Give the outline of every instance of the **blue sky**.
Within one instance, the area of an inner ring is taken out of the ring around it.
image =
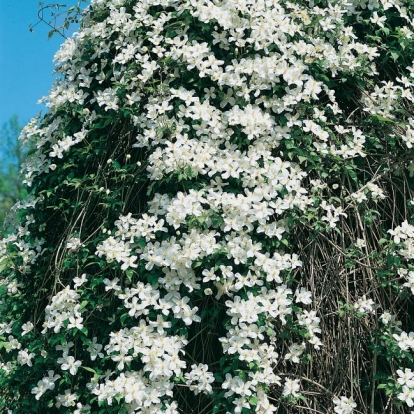
[[[56,34],[48,41],[47,34],[50,29],[43,23],[39,23],[34,29],[34,33],[29,32],[29,25],[37,23],[38,4],[40,0],[0,0],[0,127],[9,120],[12,115],[17,114],[21,124],[24,124],[41,111],[44,113],[45,107],[36,103],[41,97],[47,95],[54,81],[53,70],[54,65],[52,61],[55,53],[58,49],[64,38]],[[43,4],[57,3],[68,5],[65,9],[77,4],[77,0],[49,0]]]

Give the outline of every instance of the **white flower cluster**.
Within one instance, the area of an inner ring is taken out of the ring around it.
[[[303,129],[304,131],[313,133],[321,141],[315,141],[313,144],[317,151],[322,154],[326,154],[337,155],[346,159],[358,156],[365,157],[366,155],[363,150],[366,139],[361,130],[351,127],[351,129],[347,129],[342,126],[335,126],[335,130],[340,134],[345,134],[350,133],[351,137],[347,139],[346,144],[341,144],[339,148],[333,144],[328,146],[327,142],[329,134],[322,130],[319,125],[312,121],[308,121]]]
[[[364,187],[357,191],[351,194],[352,199],[354,200],[358,203],[362,203],[366,202],[369,198],[371,198],[375,201],[376,201],[387,198],[383,191],[379,186],[372,182],[368,182]]]
[[[319,8],[304,10],[289,2],[286,9],[275,4],[271,10],[259,3],[246,9],[251,18],[240,20],[238,14],[243,6],[237,3],[217,5],[213,3],[200,1],[185,6],[170,2],[179,10],[188,9],[194,17],[206,23],[215,18],[222,29],[214,32],[215,43],[221,48],[253,46],[256,50],[266,49],[277,40],[281,53],[267,53],[262,57],[240,59],[236,64],[224,66],[224,61],[216,58],[206,43],[191,43],[186,34],[166,39],[161,33],[172,17],[170,13],[164,13],[157,22],[148,17],[147,11],[139,1],[133,8],[135,14],[127,13],[122,1],[115,4],[107,2],[110,12],[106,22],[84,27],[74,38],[66,41],[55,57],[60,71],[71,75],[71,81],[59,81],[49,95],[47,104],[53,112],[66,103],[97,103],[107,111],[118,109],[122,103],[116,88],[108,87],[92,93],[88,90],[94,79],[103,84],[105,71],[110,69],[110,63],[103,61],[100,66],[78,69],[75,65],[82,60],[82,44],[87,40],[106,38],[112,30],[123,33],[129,39],[127,44],[116,46],[119,53],[113,62],[125,65],[134,60],[140,63],[142,70],[136,77],[145,84],[159,69],[158,61],[149,59],[146,48],[140,47],[139,39],[134,38],[133,32],[147,22],[159,57],[185,63],[188,69],[197,68],[200,77],[210,77],[222,88],[228,88],[220,109],[230,104],[234,106],[223,114],[206,101],[201,103],[200,98],[195,96],[185,99],[192,92],[182,90],[163,97],[161,102],[155,98],[146,107],[148,119],[137,117],[137,122],[149,125],[160,116],[165,117],[171,106],[168,101],[176,96],[184,99],[184,103],[181,116],[201,121],[200,136],[221,140],[224,133],[233,134],[229,126],[240,126],[249,139],[266,136],[267,144],[276,143],[284,136],[288,136],[290,128],[281,128],[275,124],[270,115],[251,102],[244,108],[234,104],[236,96],[242,96],[249,102],[252,95],[257,96],[257,91],[269,89],[282,80],[288,84],[287,93],[264,103],[276,113],[293,111],[294,106],[303,101],[318,100],[322,91],[329,94],[332,110],[339,111],[333,93],[307,73],[307,65],[317,59],[324,62],[325,68],[335,76],[338,72],[352,70],[363,70],[363,62],[370,61],[376,56],[376,50],[355,41],[353,33],[345,27],[342,18],[343,12],[350,13],[349,4],[341,4],[344,9],[326,8],[322,14]],[[23,131],[22,139],[30,139],[36,135],[38,152],[26,166],[28,184],[32,182],[33,175],[48,171],[50,162],[35,163],[43,154],[41,147],[47,143],[53,149],[47,154],[51,157],[62,157],[64,152],[84,139],[88,132],[88,127],[74,134],[57,140],[53,132],[65,121],[60,117],[56,117],[49,127],[39,130],[33,122]],[[302,41],[288,42],[285,33],[301,35],[312,17],[320,18],[320,24],[326,26],[326,34],[333,33],[342,37],[337,42],[343,46],[336,51],[329,42],[318,41],[318,46]],[[185,144],[191,146],[191,152],[205,156],[192,158],[192,164],[201,162],[204,157],[211,160],[212,148],[208,140],[198,143],[180,134],[170,153],[163,156],[171,161],[163,169],[178,162],[171,155]],[[351,134],[352,139],[335,153],[348,157],[361,152],[364,141],[356,141],[363,133],[355,130]],[[120,73],[113,75],[113,80],[119,80],[128,90],[128,104],[138,104],[141,98],[134,82],[126,84]],[[98,43],[96,58],[111,46],[109,42]],[[315,136],[323,137],[316,129],[321,127],[310,119],[313,124],[311,129]],[[149,128],[141,135],[145,141],[152,135]],[[103,5],[95,0],[91,7],[98,9]],[[301,14],[303,22],[299,22],[292,16]],[[242,33],[235,30],[236,26],[244,26]],[[249,37],[245,38],[243,32],[251,30]],[[295,53],[304,60],[293,58]],[[95,118],[90,113],[90,123]],[[325,130],[323,140],[327,139]],[[251,79],[246,82],[246,75]],[[219,157],[225,159],[224,153]],[[210,96],[216,95],[211,91]]]
[[[401,225],[388,231],[393,238],[394,243],[400,243],[404,246],[399,251],[400,255],[407,260],[414,260],[414,226],[410,224],[405,220]],[[403,370],[397,370],[398,377],[397,384],[402,387],[401,391],[397,396],[397,398],[405,403],[408,407],[412,407],[414,404],[414,374],[408,367]],[[414,332],[410,332],[408,333],[400,328],[401,322],[400,324],[397,320],[396,331],[392,336],[396,341],[399,348],[403,351],[414,351]],[[399,268],[397,271],[398,275],[407,281],[401,285],[410,289],[412,294],[414,291],[414,272],[405,268]],[[396,320],[395,316],[393,317],[386,317],[387,325],[389,320]]]
[[[401,225],[388,231],[391,235],[395,243],[401,243],[404,247],[399,250],[399,254],[407,260],[414,260],[414,226],[410,225],[406,220]],[[400,370],[396,371],[399,376],[398,384],[402,385],[402,392],[398,395],[398,399],[405,402],[411,408],[414,404],[413,400],[414,396],[413,382],[411,379],[413,375],[410,369],[406,368],[405,371]],[[410,332],[408,333],[400,328],[401,323],[397,322],[396,331],[392,336],[396,341],[399,348],[403,351],[410,351],[414,350],[414,332]],[[405,268],[399,268],[397,271],[398,275],[407,281],[401,285],[410,289],[412,294],[414,291],[414,272]],[[385,320],[387,325],[389,320],[395,319],[395,315],[394,318],[386,317]]]
[[[104,282],[124,303],[129,315],[136,318],[149,313],[151,308],[161,312],[156,322],[149,322],[150,326],[154,326],[159,334],[165,335],[163,330],[170,326],[162,315],[168,316],[171,312],[176,319],[181,319],[187,325],[200,320],[196,308],[191,309],[188,304],[191,298],[179,294],[180,285],[184,285],[189,292],[200,289],[201,283],[213,282],[219,299],[223,294],[231,296],[246,286],[263,285],[263,271],[266,280],[281,283],[280,273],[288,269],[294,269],[301,265],[297,255],[277,255],[273,258],[261,253],[261,245],[252,243],[251,238],[236,236],[234,230],[226,237],[225,250],[228,257],[238,264],[253,260],[253,265],[246,276],[234,271],[231,266],[221,266],[217,269],[204,269],[202,273],[204,277],[201,282],[192,268],[193,261],[213,253],[218,249],[224,249],[216,243],[216,232],[200,232],[193,229],[190,234],[184,233],[179,239],[175,237],[161,242],[148,242],[144,249],[134,249],[146,263],[145,268],[150,272],[154,267],[161,267],[165,276],[159,279],[159,283],[169,293],[163,296],[149,284],[138,283],[135,287],[123,290],[117,284],[118,280]],[[284,325],[287,316],[292,313],[290,296],[293,292],[282,283],[276,290],[269,290],[262,286],[260,296],[248,295],[247,299],[236,296],[226,302],[227,312],[235,329],[230,329],[226,337],[220,339],[225,353],[232,355],[237,353],[240,360],[260,364],[262,373],[254,373],[255,382],[249,383],[248,389],[236,387],[232,393],[237,394],[234,404],[246,406],[250,395],[261,390],[255,384],[259,383],[269,385],[279,382],[279,378],[272,373],[272,367],[278,359],[273,346],[262,342],[264,328],[257,325],[259,315],[266,315],[268,327],[278,318]],[[117,238],[110,236],[111,245],[125,245],[122,239],[128,239],[128,243],[144,235],[135,227],[145,221],[133,219],[130,215],[121,218],[117,223]],[[322,344],[315,334],[320,333],[319,320],[314,311],[304,311],[298,318],[300,324],[306,327],[310,335],[309,342],[318,348]],[[122,352],[112,356],[119,370],[124,370],[126,361],[131,363],[134,353],[146,354],[132,343]],[[302,287],[296,294],[296,302],[311,304],[311,294]],[[125,341],[136,335],[129,331],[121,334]],[[161,360],[166,357],[170,361],[168,354],[160,349],[158,355]],[[197,393],[202,389],[199,384],[190,386]],[[269,405],[264,393],[260,404]],[[150,366],[151,376],[156,375],[157,368]],[[173,370],[169,369],[163,376],[172,376]],[[193,374],[186,374],[186,378],[192,381]],[[128,353],[133,346],[135,350],[133,354]],[[142,335],[142,324],[138,334]],[[165,212],[170,210],[166,205]],[[98,255],[102,250],[98,247]],[[115,350],[121,349],[118,345]],[[241,378],[235,377],[240,382]]]
[[[409,350],[414,350],[414,332],[406,333],[408,332],[403,331],[399,334],[393,334],[393,338],[397,341],[398,346],[404,351]]]
[[[338,414],[350,414],[354,411],[353,410],[357,405],[354,401],[352,397],[348,398],[348,397],[343,396],[339,398],[337,397],[336,396],[333,400],[334,406],[335,404],[334,412]]]
[[[357,311],[364,313],[375,313],[375,308],[376,308],[375,304],[373,300],[369,298],[367,300],[366,295],[363,295],[362,297],[357,300],[357,302],[355,302],[354,307]]]
[[[77,301],[80,297],[79,293],[67,286],[63,290],[59,291],[55,296],[53,296],[50,304],[45,307],[45,320],[43,324],[43,329],[42,333],[46,333],[48,329],[53,329],[54,333],[59,333],[64,326],[68,329],[74,328],[81,329],[83,328],[83,318],[80,310],[81,304]],[[64,322],[68,322],[66,326]]]
[[[414,295],[414,271],[409,270],[407,269],[401,268],[397,270],[398,275],[399,275],[403,277],[406,281],[403,285],[405,287],[410,288],[411,291]]]
[[[83,141],[87,133],[87,131],[83,130],[81,131],[76,133],[72,136],[67,136],[63,139],[52,145],[52,150],[49,154],[50,157],[54,157],[63,158],[63,153],[69,150],[69,148]]]
[[[410,224],[405,220],[402,224],[394,229],[387,230],[393,237],[394,243],[403,243],[403,248],[399,250],[400,255],[407,259],[412,260],[414,259],[414,226]]]
[[[322,80],[313,76],[312,67],[317,65],[333,78],[342,75],[377,74],[373,62],[379,50],[359,42],[353,26],[347,26],[344,16],[360,15],[360,8],[367,8],[370,22],[383,29],[386,22],[380,11],[380,2],[365,0],[340,0],[322,9],[310,2],[232,0],[228,1],[192,0],[91,0],[90,14],[77,35],[66,41],[55,57],[58,72],[62,74],[46,101],[51,115],[48,122],[33,121],[22,131],[22,139],[36,149],[23,168],[26,184],[31,187],[38,177],[55,170],[73,150],[95,139],[95,126],[109,114],[126,111],[134,135],[129,153],[146,153],[140,172],[147,181],[148,210],[133,214],[123,210],[115,222],[115,232],[105,231],[105,239],[96,246],[95,255],[119,273],[104,276],[100,287],[106,296],[115,299],[131,327],[113,328],[106,338],[86,338],[83,343],[91,361],[106,359],[116,367],[91,379],[86,388],[102,404],[125,403],[130,412],[179,413],[174,387],[177,381],[198,395],[213,393],[213,386],[222,391],[237,413],[245,409],[261,414],[277,411],[266,391],[282,383],[274,368],[280,363],[277,331],[294,323],[307,333],[292,340],[280,359],[298,365],[307,351],[322,348],[318,311],[304,308],[312,305],[312,296],[300,279],[292,288],[290,276],[299,273],[303,261],[293,249],[286,250],[291,228],[288,218],[304,215],[311,209],[314,219],[333,232],[347,215],[340,202],[324,199],[323,192],[327,184],[307,173],[301,159],[281,151],[289,146],[301,148],[295,139],[307,140],[314,156],[348,162],[353,158],[367,156],[368,133],[348,124],[334,93]],[[227,361],[237,360],[246,372],[241,376],[235,369],[216,381],[210,367],[202,361],[194,361],[187,373],[186,353],[187,339],[174,333],[172,322],[187,332],[203,319],[196,299],[206,296],[220,305],[227,324],[218,340]],[[66,329],[87,330],[81,302],[86,273],[74,279],[74,289],[67,286],[53,296],[46,309],[42,334],[60,333]],[[410,91],[414,70],[406,78],[373,86],[361,99],[365,113],[392,120],[401,99],[414,100]],[[17,249],[22,260],[21,271],[27,273],[41,252],[42,241],[25,242],[32,220],[26,216],[26,224],[18,229],[17,236],[7,241]],[[406,222],[389,232],[397,243],[403,243],[400,253],[405,259],[414,259],[414,227]],[[75,381],[85,362],[68,353],[74,344],[61,344],[58,368]],[[372,181],[349,195],[356,204],[386,198],[382,189]],[[62,389],[55,397],[55,407],[77,407],[76,413],[85,410],[73,389]],[[189,17],[194,24],[211,25],[211,36],[205,41],[193,36],[180,19]],[[38,401],[47,390],[53,390],[58,377],[52,370],[31,390]],[[33,355],[12,336],[8,344],[18,352],[18,364],[31,366]],[[350,414],[357,405],[351,398],[334,398],[335,413]],[[285,379],[282,395],[299,397],[300,379]],[[376,304],[364,295],[353,306],[360,311],[375,314]],[[393,334],[402,349],[412,349],[411,333]],[[83,246],[80,237],[70,237],[65,246],[70,255]],[[77,133],[62,112],[63,108],[79,117]],[[409,126],[400,137],[409,149],[412,145],[414,133]],[[397,0],[382,2],[381,11],[393,6],[406,18]],[[185,176],[182,187],[169,186],[168,177]],[[407,272],[405,285],[413,290],[411,272]],[[17,292],[19,285],[8,282],[10,293]],[[108,195],[115,189],[105,188]]]
[[[398,399],[406,403],[408,407],[414,406],[414,373],[409,369],[407,367],[404,371],[400,370],[396,371],[398,375],[397,383],[402,387],[402,392],[398,395]]]
[[[22,264],[19,266],[19,270],[24,273],[28,273],[31,269],[31,265],[33,265],[40,254],[42,250],[43,241],[36,239],[35,243],[31,243],[20,240],[15,240],[14,245],[18,247],[19,252],[19,256],[20,256],[22,260]]]
[[[38,382],[36,387],[34,387],[31,391],[31,393],[36,395],[35,396],[36,400],[39,400],[44,393],[49,390],[53,390],[55,387],[55,382],[62,376],[55,374],[53,370],[49,371],[48,370],[48,375]]]
[[[76,393],[72,393],[70,389],[66,389],[64,393],[65,394],[58,394],[56,398],[56,402],[55,406],[58,408],[62,407],[60,406],[67,407],[71,407],[75,406],[77,398],[77,397]]]
[[[287,396],[297,397],[299,396],[300,386],[300,381],[297,379],[291,379],[287,378],[285,381],[284,386],[282,393],[282,395]]]
[[[205,364],[200,364],[198,365],[194,364],[190,367],[192,371],[184,375],[186,379],[186,384],[189,385],[191,390],[196,394],[202,392],[210,394],[212,393],[212,387],[211,383],[215,381],[214,377],[212,373],[208,371],[208,366]]]
[[[363,100],[365,106],[364,110],[372,114],[391,119],[395,118],[393,111],[399,100],[403,97],[413,103],[414,97],[410,91],[412,83],[406,78],[407,83],[403,84],[403,87],[390,81],[382,81],[383,86],[375,85],[374,90],[367,96]],[[405,136],[401,136],[409,148],[410,142],[406,134]],[[407,130],[407,134],[409,134],[409,130]]]
[[[407,147],[408,148],[412,148],[414,143],[414,131],[411,127],[411,125],[414,125],[414,119],[412,118],[408,119],[409,123],[405,132],[401,137],[405,143]],[[409,85],[412,86],[412,85],[413,84]]]
[[[122,262],[121,270],[125,270],[131,267],[136,267],[135,260],[136,262],[137,256],[131,254],[132,249],[131,249],[128,242],[125,242],[121,240],[118,240],[111,236],[98,246],[96,253],[99,257],[106,256],[107,262],[110,263],[114,261]]]
[[[33,364],[31,360],[35,356],[35,353],[32,352],[30,354],[27,348],[23,350],[19,350],[17,360],[20,365],[28,365],[30,368]]]
[[[382,323],[386,326],[396,329],[396,331],[401,331],[400,326],[402,325],[401,321],[398,320],[396,315],[391,314],[389,311],[385,311],[380,315],[380,319]]]
[[[200,282],[212,282],[216,288],[218,298],[224,294],[229,296],[246,286],[263,285],[263,271],[266,280],[281,283],[280,272],[300,266],[297,255],[287,255],[271,258],[260,252],[261,246],[253,244],[250,238],[237,236],[234,231],[227,238],[226,250],[230,259],[239,264],[253,258],[253,265],[250,272],[245,276],[233,271],[232,266],[221,266],[217,269],[204,269],[202,273],[204,277],[202,281],[198,280],[192,266],[193,260],[202,258],[220,248],[216,243],[214,232],[198,232],[194,228],[190,234],[183,233],[180,239],[173,237],[170,241],[150,242],[142,249],[136,249],[140,254],[140,258],[147,262],[146,269],[151,271],[154,266],[162,268],[165,277],[159,279],[159,283],[169,293],[161,298],[159,291],[148,284],[138,283],[135,287],[122,290],[115,280],[106,282],[129,310],[129,315],[136,318],[148,314],[150,309],[159,310],[162,314],[158,316],[157,321],[148,323],[156,328],[158,333],[164,335],[164,330],[170,326],[162,317],[172,313],[176,319],[181,319],[187,325],[200,320],[196,313],[198,308],[191,309],[188,304],[191,298],[179,294],[180,285],[184,285],[190,292],[201,287]],[[253,374],[256,381],[249,383],[248,389],[236,387],[231,395],[238,394],[234,402],[239,406],[247,406],[249,397],[253,392],[258,393],[257,383],[269,385],[279,382],[279,378],[273,374],[272,367],[278,359],[273,345],[262,343],[264,327],[258,327],[257,323],[260,314],[265,315],[269,326],[278,318],[282,323],[286,323],[286,316],[292,313],[290,296],[293,292],[282,284],[275,290],[268,290],[262,286],[260,296],[248,295],[247,299],[236,296],[226,302],[233,329],[229,330],[226,338],[220,338],[225,354],[238,354],[240,360],[260,364],[262,372]],[[318,348],[322,344],[315,334],[320,333],[318,325],[319,319],[314,311],[304,311],[298,318],[300,324],[306,327],[310,335],[309,342]],[[118,229],[122,226],[123,231],[117,231],[120,244],[123,237],[132,241],[143,234],[130,231],[139,221],[127,216],[117,222]],[[111,359],[118,362],[118,369],[123,370],[126,362],[130,362],[135,354],[127,354],[132,345],[123,348],[125,353],[116,353]],[[302,288],[296,292],[296,302],[311,303],[311,293]],[[261,405],[269,405],[266,395],[261,393]],[[192,386],[197,394],[202,389],[199,384]],[[162,372],[163,376],[172,376],[173,370]],[[128,332],[122,336],[126,339],[136,336]],[[160,349],[159,358],[164,358],[166,353]],[[192,381],[193,374],[186,374],[186,378]],[[150,372],[157,373],[156,367],[150,367]],[[138,333],[142,335],[142,326]],[[135,352],[146,354],[141,350]],[[108,240],[115,240],[112,236]],[[235,377],[240,382],[241,378]]]
[[[66,244],[66,248],[71,252],[76,252],[80,247],[84,247],[84,246],[81,241],[78,237],[71,237],[67,242]]]
[[[156,237],[156,232],[160,231],[167,232],[167,228],[164,225],[164,220],[162,219],[157,221],[156,216],[150,216],[147,214],[143,214],[141,218],[137,220],[133,218],[130,213],[126,216],[122,216],[114,223],[118,230],[116,231],[115,236],[120,236],[122,240],[129,239],[129,243],[133,244],[136,239],[144,238],[148,242]]]

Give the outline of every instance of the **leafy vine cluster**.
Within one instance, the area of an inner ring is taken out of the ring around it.
[[[414,4],[408,0],[92,0],[83,15],[80,30],[56,52],[56,71],[61,75],[46,99],[47,115],[34,119],[23,129],[21,140],[35,149],[22,169],[29,196],[15,205],[6,223],[9,234],[0,244],[0,410],[9,413],[267,414],[272,413],[408,413],[414,404],[414,176]]]

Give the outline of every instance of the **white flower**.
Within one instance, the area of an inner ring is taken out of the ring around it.
[[[355,246],[360,249],[364,248],[365,246],[366,248],[366,243],[364,239],[358,238],[357,239],[355,243]]]
[[[77,360],[72,356],[69,356],[65,354],[62,356],[64,357],[58,358],[57,362],[61,365],[61,369],[65,371],[65,370],[69,371],[71,375],[76,375],[77,372],[79,368],[82,364],[82,362]]]
[[[74,288],[76,289],[84,284],[87,280],[86,274],[83,274],[79,277],[75,277],[73,280],[74,284]]]
[[[338,414],[351,414],[356,406],[356,404],[353,399],[354,398],[348,398],[344,396],[340,397],[341,398],[336,397],[332,400],[335,405],[334,411]]]
[[[58,351],[62,351],[63,355],[68,355],[69,351],[74,345],[75,344],[71,341],[70,341],[60,345],[58,345],[54,348]]]
[[[305,288],[301,287],[299,291],[298,289],[295,293],[296,298],[295,302],[300,302],[304,304],[311,304],[312,302],[312,294],[311,292],[306,290]]]
[[[295,363],[299,363],[300,361],[300,357],[303,353],[306,348],[305,343],[302,342],[301,344],[295,344],[297,343],[292,344],[289,348],[289,352],[286,354],[284,358],[291,361]]]
[[[137,260],[137,256],[133,255],[122,259],[123,263],[121,267],[121,270],[125,270],[129,268],[136,268],[138,265],[134,262]]]
[[[396,371],[399,377],[396,381],[401,385],[405,385],[410,388],[414,388],[414,373],[408,368],[407,367],[404,371],[400,370]]]
[[[393,334],[393,338],[397,340],[398,344],[399,347],[403,350],[405,350],[414,349],[414,332],[410,332],[408,335],[407,332],[404,331],[400,333],[402,334]]]
[[[33,353],[29,353],[27,348],[23,350],[19,350],[17,360],[20,365],[27,365],[31,367],[32,366],[32,362],[31,359],[36,355]]]
[[[365,294],[361,297],[363,298],[359,298],[357,302],[354,304],[354,308],[359,311],[365,313],[374,313],[375,305],[374,301],[371,299],[367,299]]]
[[[378,25],[379,26],[383,28],[384,27],[384,23],[386,20],[386,16],[379,17],[377,12],[374,12],[372,17],[370,19],[371,22]]]
[[[91,406],[87,404],[85,405],[84,405],[81,403],[77,403],[76,406],[77,409],[72,413],[75,414],[81,414],[85,413],[85,414],[90,412]]]
[[[367,197],[363,191],[358,191],[356,192],[351,194],[351,196],[357,203],[361,203],[367,200]]]
[[[300,382],[297,378],[293,380],[288,378],[285,381],[284,388],[282,394],[288,396],[286,395],[290,395],[296,398],[299,394],[300,386]]]
[[[31,322],[27,322],[22,325],[22,331],[21,335],[23,336],[32,331],[34,327],[33,323]]]
[[[246,382],[238,376],[232,376],[231,374],[227,373],[225,377],[225,380],[222,385],[222,389],[226,389],[230,390],[226,392],[225,395],[226,398],[233,395],[233,394],[237,394],[243,396],[248,396],[252,395],[252,389],[254,386],[251,380]]]
[[[97,337],[93,337],[92,342],[88,347],[87,350],[90,354],[90,357],[93,362],[97,357],[102,358],[104,357],[104,355],[101,351],[103,347],[101,344],[97,343]]]
[[[53,390],[55,387],[55,383],[57,379],[61,378],[61,376],[59,375],[55,375],[53,370],[49,371],[48,372],[48,376],[43,378],[42,380],[38,381],[37,386],[32,389],[31,392],[32,394],[36,394],[35,397],[36,400],[39,400],[44,393],[48,390]]]
[[[84,246],[79,238],[75,237],[73,237],[69,239],[66,244],[66,248],[71,252],[76,252],[80,247]]]
[[[76,394],[71,392],[68,388],[64,394],[58,394],[56,398],[56,403],[55,405],[58,409],[62,406],[66,407],[70,407],[75,406],[77,398]]]
[[[105,290],[108,291],[110,290],[119,291],[121,290],[121,288],[117,283],[119,282],[119,278],[115,278],[112,280],[105,278],[103,281],[106,286],[105,285]]]
[[[385,311],[380,317],[381,322],[385,325],[388,325],[389,323],[392,319],[392,314],[387,311]]]
[[[196,395],[202,392],[206,394],[210,394],[213,392],[211,384],[215,381],[214,377],[212,373],[208,371],[208,366],[205,364],[193,364],[191,367],[191,372],[183,374],[186,379],[186,384],[190,386],[190,390],[194,391]]]
[[[409,406],[407,407],[412,407],[414,404],[414,389],[410,388],[406,385],[405,384],[402,388],[402,393],[398,394],[397,398],[402,401],[406,403]]]
[[[82,330],[84,326],[83,325],[83,318],[81,317],[75,317],[71,315],[68,319],[69,321],[68,326],[67,324],[67,329],[71,329],[76,328],[80,330]]]

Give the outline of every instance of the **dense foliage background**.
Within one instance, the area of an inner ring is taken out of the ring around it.
[[[11,413],[338,413],[408,413],[414,404],[413,318],[414,268],[414,158],[413,99],[414,59],[413,6],[410,1],[158,0],[94,0],[84,13],[79,33],[66,41],[56,55],[57,69],[61,75],[47,99],[48,113],[25,126],[21,138],[32,150],[23,168],[28,195],[14,206],[5,227],[9,235],[2,240],[0,327],[0,408]]]

